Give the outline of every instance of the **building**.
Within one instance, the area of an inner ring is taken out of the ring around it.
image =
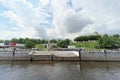
[[[99,35],[99,33],[95,31],[93,35]]]
[[[20,48],[24,48],[26,46],[24,44],[14,43],[0,43],[0,48],[6,48],[13,47]]]
[[[69,44],[68,49],[75,49],[77,47],[73,46],[70,46]]]

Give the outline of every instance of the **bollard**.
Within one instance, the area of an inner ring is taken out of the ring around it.
[[[53,53],[51,56],[51,61],[53,61]]]
[[[105,58],[106,61],[107,59],[107,54],[106,50],[104,50]]]
[[[33,61],[33,54],[31,54],[30,62],[31,61]]]
[[[81,50],[79,50],[79,59],[81,62]]]

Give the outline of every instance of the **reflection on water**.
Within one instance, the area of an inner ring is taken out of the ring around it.
[[[33,62],[25,61],[8,61],[1,61],[0,64],[0,80],[120,80],[120,62],[57,62],[37,61]]]

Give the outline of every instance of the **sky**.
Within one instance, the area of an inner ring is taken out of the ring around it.
[[[88,35],[92,34],[96,31],[100,34],[111,34],[109,35],[116,34],[120,34],[120,8],[120,0],[0,0],[0,39],[22,38],[27,38],[25,37],[31,38],[50,39],[64,39],[66,38],[73,39],[78,36],[84,35]]]

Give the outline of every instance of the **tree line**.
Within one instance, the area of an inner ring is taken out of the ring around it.
[[[95,41],[99,44],[95,47],[102,49],[102,48],[109,49],[113,49],[120,48],[120,35],[116,34],[111,35],[105,34],[103,35],[95,35],[81,36],[75,38],[74,41],[78,42],[85,41]],[[16,43],[25,44],[25,47],[28,48],[34,48],[35,46],[35,44],[42,44],[53,43],[57,45],[55,46],[54,47],[66,48],[73,42],[69,39],[63,39],[65,40],[57,39],[46,40],[44,39],[38,39],[24,38],[17,38],[19,39],[15,38],[10,39],[12,40],[0,40],[0,43]],[[78,44],[80,43],[75,43]]]
[[[48,40],[42,39],[37,39],[25,38],[13,38],[10,40],[0,40],[0,43],[17,43],[24,44],[29,41],[34,42],[36,44],[43,44],[48,43]],[[57,43],[57,40],[53,39],[49,41],[52,43]]]
[[[109,34],[106,34],[102,35],[96,35],[82,36],[77,37],[73,40],[78,42],[81,41],[95,41],[99,44],[95,47],[102,49],[102,48],[107,49],[113,49],[120,48],[120,35],[119,34],[107,35]]]
[[[88,36],[80,36],[75,38],[74,41],[88,41],[91,40],[89,41],[97,40],[102,37],[100,36],[102,35],[90,35]]]
[[[98,47],[100,48],[111,49],[115,49],[120,48],[120,35],[117,34],[111,35],[104,34],[101,38],[98,39]]]
[[[57,45],[55,46],[54,47],[68,48],[66,47],[70,44],[70,40],[68,39],[63,40],[59,39],[54,39],[48,40],[42,39],[38,39],[24,38],[17,38],[19,39],[15,38],[10,39],[12,40],[0,40],[0,43],[7,43],[5,44],[10,43],[16,43],[25,44],[25,48],[34,48],[36,44],[42,44],[53,43]]]

